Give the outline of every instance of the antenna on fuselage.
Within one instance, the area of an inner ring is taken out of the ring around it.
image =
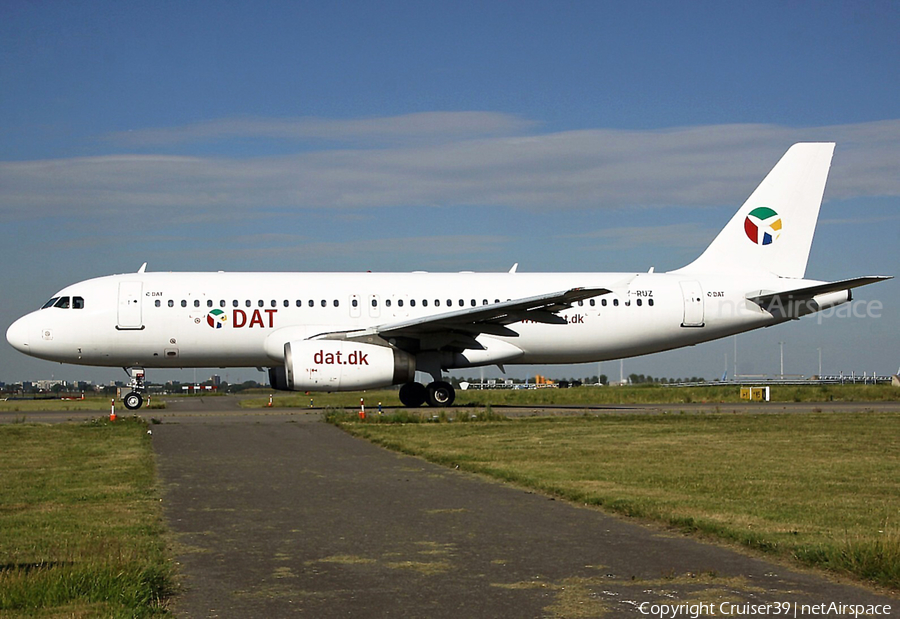
[[[147,266],[147,262],[144,262],[138,270],[137,273],[139,274],[143,274],[145,271]]]

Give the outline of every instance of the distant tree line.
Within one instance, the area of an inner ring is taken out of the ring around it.
[[[692,383],[706,382],[703,377],[677,378],[657,377],[641,374],[633,373],[628,376],[628,383],[633,384],[674,384],[691,382]],[[605,373],[581,378],[570,377],[550,378],[555,384],[572,386],[587,385],[609,385],[609,378]],[[450,382],[458,389],[460,382],[479,383],[482,379],[469,377],[463,378],[451,377]],[[513,384],[534,384],[534,378],[530,377],[526,379],[512,378]],[[511,379],[496,379],[499,384]]]
[[[696,383],[705,382],[705,379],[701,377],[679,378],[654,377],[649,375],[639,374],[633,374],[635,373],[629,375],[629,382],[633,384],[667,384],[690,383]]]

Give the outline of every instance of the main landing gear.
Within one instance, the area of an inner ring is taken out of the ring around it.
[[[448,407],[452,405],[455,399],[455,391],[452,385],[444,381],[437,380],[426,386],[416,382],[410,382],[403,385],[399,392],[399,397],[403,405],[409,407],[418,407],[427,402],[429,406],[436,407]]]
[[[144,376],[144,368],[137,368],[122,368],[128,373],[130,378],[129,385],[130,390],[122,399],[126,409],[133,410],[139,409],[143,403],[143,398],[142,393],[145,389]]]

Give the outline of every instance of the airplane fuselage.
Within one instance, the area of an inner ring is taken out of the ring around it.
[[[746,299],[747,281],[718,275],[702,276],[667,273],[443,273],[217,273],[141,273],[109,276],[84,281],[57,292],[54,304],[23,317],[11,330],[14,345],[30,355],[47,360],[86,365],[161,368],[270,366],[283,361],[281,349],[285,341],[314,338],[333,332],[362,331],[389,322],[434,315],[577,286],[607,288],[613,292],[582,301],[559,313],[566,324],[546,324],[527,320],[510,325],[519,336],[482,335],[488,349],[497,348],[496,354],[461,363],[460,367],[498,363],[544,364],[593,362],[641,355],[691,345],[783,321],[784,317],[767,312]],[[821,282],[772,278],[754,282],[753,289],[774,291]]]

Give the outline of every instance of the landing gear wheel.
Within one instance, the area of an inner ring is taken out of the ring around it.
[[[449,383],[442,381],[435,381],[428,385],[426,389],[427,395],[427,401],[430,407],[448,407],[452,405],[455,399],[455,390]]]
[[[136,392],[130,392],[123,397],[123,402],[126,408],[130,410],[134,410],[139,409],[142,405],[143,399],[140,393]]]
[[[426,400],[427,395],[425,386],[419,383],[413,382],[404,384],[400,389],[399,396],[402,404],[407,407],[420,407]]]

